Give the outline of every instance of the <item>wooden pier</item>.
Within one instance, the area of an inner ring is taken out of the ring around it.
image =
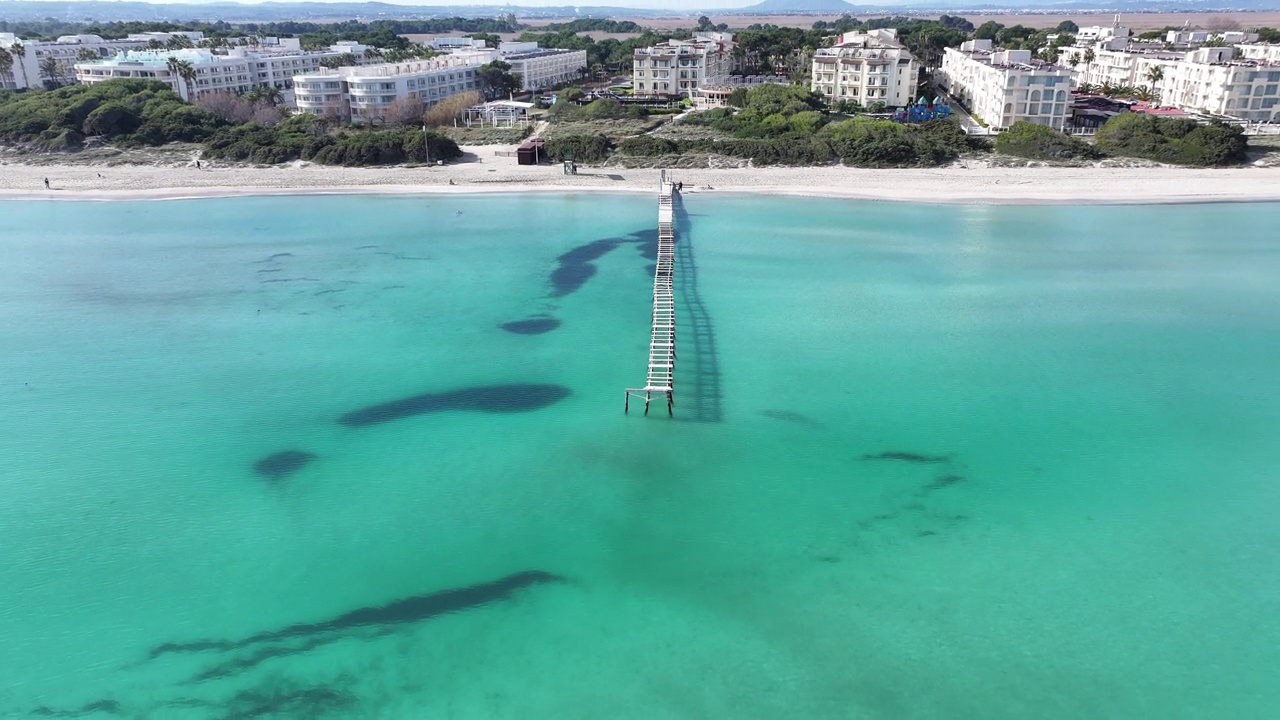
[[[663,170],[660,176],[660,186],[658,224],[658,246],[653,291],[653,308],[651,318],[651,334],[645,387],[627,388],[624,403],[624,413],[628,412],[630,397],[643,398],[646,416],[653,396],[665,397],[669,415],[673,415],[673,381],[676,356],[676,326],[673,287],[675,249],[672,196],[674,185]]]

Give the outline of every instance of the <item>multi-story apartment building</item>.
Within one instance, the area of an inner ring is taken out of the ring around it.
[[[1182,30],[1171,30],[1166,33],[1165,42],[1177,46],[1186,46],[1197,47],[1207,44],[1210,39],[1220,39],[1223,45],[1230,45],[1256,42],[1259,36],[1256,32],[1236,31],[1226,31],[1218,32],[1184,29]]]
[[[1129,41],[1132,36],[1132,30],[1119,24],[1118,15],[1112,26],[1092,26],[1079,28],[1075,35],[1075,45],[1094,47],[1101,45],[1111,49],[1119,49],[1124,47]]]
[[[13,66],[6,71],[0,71],[0,89],[22,89],[43,86],[46,81],[66,84],[74,81],[74,64],[85,59],[110,56],[119,52],[143,48],[150,42],[150,38],[139,39],[106,40],[96,35],[72,35],[62,36],[52,41],[23,40],[11,33],[0,33],[0,48],[4,48],[13,59]]]
[[[687,40],[671,40],[655,45],[633,50],[633,89],[636,95],[679,95],[691,97],[701,85],[722,82],[729,74],[732,62],[731,55],[734,44],[733,35],[726,33],[704,33]]]
[[[963,43],[959,49],[948,48],[935,80],[955,98],[967,106],[974,116],[995,129],[1007,128],[1018,120],[1046,125],[1062,131],[1068,113],[1071,73],[1068,68],[1033,59],[1029,50],[993,50],[990,40],[972,40]]]
[[[1237,58],[1235,47],[1207,47],[1183,53],[1160,51],[1111,51],[1088,48],[1064,48],[1060,61],[1071,67],[1075,84],[1100,86],[1106,84],[1119,87],[1145,87],[1156,96],[1160,104],[1187,111],[1226,116],[1257,122],[1280,122],[1280,50],[1270,51],[1271,46],[1256,45],[1243,47],[1244,58]]]
[[[571,82],[580,78],[587,65],[587,55],[585,50],[552,49],[540,49],[537,43],[504,42],[499,45],[500,60],[511,65],[510,72],[520,74],[523,90],[539,90]]]
[[[404,99],[418,99],[426,106],[430,106],[451,95],[479,88],[475,69],[491,59],[493,55],[477,54],[452,55],[422,60],[333,69],[325,68],[294,78],[296,106],[301,112],[362,122],[380,122],[391,104]]]
[[[892,107],[906,106],[914,99],[921,63],[898,41],[896,29],[881,29],[863,33],[847,33],[836,38],[832,47],[818,50],[813,57],[811,89],[821,94],[831,103],[854,102],[867,106],[877,103]]]
[[[256,50],[239,47],[229,49],[224,55],[203,49],[126,51],[108,59],[79,62],[74,65],[76,81],[89,84],[116,78],[143,78],[167,82],[182,98],[190,100],[202,94],[227,91],[242,93],[254,86],[272,87],[284,91],[292,89],[294,76],[319,70],[325,59],[352,53],[359,61],[364,58],[365,46],[353,43],[339,43],[328,50],[315,52]],[[190,63],[195,74],[193,78],[184,78],[168,65],[171,58]]]
[[[1237,51],[1242,59],[1257,60],[1280,63],[1280,44],[1263,43],[1237,45]]]

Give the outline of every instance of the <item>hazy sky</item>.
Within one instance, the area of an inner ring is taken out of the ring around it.
[[[590,0],[586,3],[567,0],[520,0],[516,5],[531,6],[567,6],[588,4],[594,6],[678,9],[686,7],[692,10],[723,8],[738,8],[754,4],[761,0]],[[437,2],[415,2],[411,0],[378,0],[376,1],[400,5],[419,6],[501,5],[503,0],[445,0]],[[133,1],[170,3],[177,4],[203,4],[209,2],[239,2],[245,4],[257,4],[268,0],[134,0]],[[294,0],[312,2],[359,2],[363,0]],[[273,2],[288,2],[291,0],[269,0]],[[79,0],[67,0],[67,4],[73,4]]]

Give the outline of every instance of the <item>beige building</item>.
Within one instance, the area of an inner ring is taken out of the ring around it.
[[[1071,73],[1068,68],[1033,59],[1029,50],[993,50],[990,40],[972,40],[963,43],[959,49],[947,48],[941,69],[935,74],[935,80],[955,98],[967,107],[973,116],[995,129],[1009,128],[1014,122],[1023,121],[1046,125],[1062,131],[1068,113]]]
[[[633,57],[633,89],[636,95],[678,95],[693,97],[699,87],[723,82],[731,71],[731,54],[734,44],[733,35],[726,33],[699,34],[689,40],[671,40],[649,47],[635,49]]]
[[[832,47],[816,51],[812,63],[811,90],[823,95],[829,103],[854,102],[866,106],[881,103],[895,108],[910,104],[915,96],[921,64],[898,40],[896,29],[880,29],[862,33],[847,33],[836,38]]]

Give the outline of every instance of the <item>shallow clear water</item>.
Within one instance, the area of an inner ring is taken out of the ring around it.
[[[1280,372],[1280,206],[1088,207],[956,207],[701,195],[686,199],[676,417],[622,415],[623,388],[643,383],[655,200],[649,196],[544,196],[259,198],[160,202],[0,203],[0,716],[83,709],[82,717],[409,717],[1270,718],[1280,713]],[[347,413],[416,395],[516,383],[546,385],[541,407],[456,408],[477,395],[420,398],[416,414],[369,424],[339,422]],[[315,456],[266,475],[254,463],[290,449]],[[502,323],[546,316],[561,323],[545,334],[513,334]]]

